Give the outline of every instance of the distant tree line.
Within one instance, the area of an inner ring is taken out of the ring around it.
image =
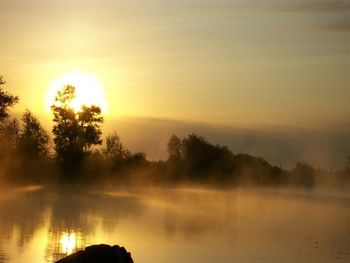
[[[19,183],[41,183],[58,182],[81,183],[85,184],[98,182],[105,183],[125,184],[129,183],[154,184],[179,184],[186,183],[228,187],[242,185],[275,186],[290,186],[310,188],[319,183],[341,186],[350,185],[350,165],[343,170],[334,172],[317,169],[305,163],[299,163],[290,171],[272,165],[262,158],[240,153],[236,155],[225,146],[211,144],[203,137],[193,133],[183,138],[173,135],[169,138],[167,145],[168,157],[166,161],[148,161],[144,152],[131,152],[124,147],[117,133],[107,135],[103,144],[101,127],[104,121],[100,107],[94,105],[90,106],[83,105],[79,111],[74,109],[69,105],[75,96],[75,87],[70,85],[64,86],[57,94],[51,108],[53,115],[52,139],[31,111],[27,110],[23,113],[20,119],[10,117],[9,110],[19,101],[18,97],[10,94],[3,89],[5,82],[0,75],[0,180],[6,180]]]
[[[171,176],[171,180],[188,180],[201,183],[209,182],[218,185],[255,185],[276,186],[291,185],[303,187],[312,187],[315,183],[315,177],[316,173],[315,169],[308,165],[303,163],[298,163],[295,168],[290,171],[272,165],[261,157],[257,157],[246,154],[233,154],[226,146],[214,145],[208,142],[202,137],[195,134],[191,134],[182,139],[175,135],[170,138],[168,144],[168,151],[169,157],[166,163],[168,171],[165,173]]]

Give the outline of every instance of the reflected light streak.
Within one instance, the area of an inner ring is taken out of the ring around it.
[[[60,241],[62,253],[69,254],[70,254],[74,251],[77,246],[77,242],[76,235],[75,233],[71,233],[63,232]]]

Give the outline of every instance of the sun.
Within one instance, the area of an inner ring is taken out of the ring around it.
[[[75,88],[76,96],[69,105],[78,112],[82,105],[90,106],[91,105],[95,105],[100,107],[103,113],[106,113],[108,110],[108,106],[102,84],[95,75],[89,73],[83,72],[73,72],[58,77],[50,84],[48,92],[46,98],[46,107],[49,112],[51,108],[55,101],[55,96],[57,95],[57,91],[62,89],[66,85],[73,85]]]

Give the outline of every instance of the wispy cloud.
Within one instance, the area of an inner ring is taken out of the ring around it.
[[[342,12],[346,11],[350,11],[350,1],[346,0],[251,0],[249,1],[243,1],[241,2],[252,6],[263,7],[269,9],[273,9],[287,11],[295,11],[316,12],[327,12],[342,11]]]
[[[316,14],[318,15],[323,18],[317,21],[312,21],[310,26],[316,29],[327,31],[342,32],[350,32],[350,1],[346,0],[252,0],[246,3],[242,2],[242,4],[250,8],[262,11],[295,12],[295,13]]]
[[[326,30],[338,32],[346,32],[350,33],[350,17],[346,19],[340,19],[337,21],[335,21],[324,26],[323,28]]]

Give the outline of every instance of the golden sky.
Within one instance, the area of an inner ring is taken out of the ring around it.
[[[172,1],[120,0],[41,1],[35,0],[0,0],[0,72],[7,82],[6,89],[20,96],[20,104],[16,106],[15,111],[21,111],[27,108],[40,115],[49,115],[46,104],[49,87],[58,77],[78,71],[93,74],[102,85],[108,105],[108,117],[141,116],[196,121],[229,125],[258,125],[306,126],[348,122],[350,109],[350,1],[303,0],[235,0],[176,0]]]

